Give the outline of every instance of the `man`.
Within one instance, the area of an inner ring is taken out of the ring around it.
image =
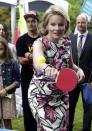
[[[90,75],[92,67],[92,35],[88,32],[87,28],[88,22],[87,16],[83,15],[85,14],[80,14],[77,18],[76,24],[78,32],[79,33],[75,35],[70,38],[72,43],[72,54],[74,63],[80,67],[82,69],[83,69],[85,75],[85,79],[84,82],[88,82]],[[69,131],[72,131],[73,130],[73,126],[74,116],[76,105],[78,101],[80,90],[82,93],[82,83],[78,84],[76,88],[71,92],[70,91],[69,98],[70,105],[69,114]],[[87,104],[84,100],[84,99],[82,94],[83,106],[84,110],[83,121],[83,130],[81,131],[91,131],[91,127],[92,113],[92,105]],[[81,43],[81,47],[80,45]]]
[[[35,11],[29,11],[28,13],[24,15],[25,20],[27,25],[28,31],[29,32],[25,34],[18,39],[16,44],[17,54],[19,62],[22,66],[21,71],[21,80],[22,96],[23,111],[24,117],[24,123],[25,131],[37,131],[36,121],[34,119],[30,110],[28,102],[28,90],[29,84],[33,75],[33,69],[32,52],[32,45],[35,40],[39,37],[38,28],[38,22],[39,22],[37,14]]]

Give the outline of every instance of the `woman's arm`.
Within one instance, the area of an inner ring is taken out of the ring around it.
[[[46,59],[44,55],[44,49],[41,41],[40,40],[36,40],[33,45],[33,63],[34,67],[36,70],[40,70],[44,69],[47,65],[46,62],[41,63],[40,64],[39,59],[43,57],[45,59]]]
[[[17,85],[16,82],[13,82],[12,84],[4,88],[6,91],[7,92],[11,90],[12,89],[16,88]]]
[[[55,78],[58,72],[58,70],[54,68],[50,65],[46,63],[46,59],[44,55],[44,48],[42,42],[40,40],[36,40],[33,45],[33,63],[34,67],[36,70],[40,70],[40,71],[44,70],[45,74],[44,75],[48,76],[46,77],[51,77]],[[41,58],[44,58],[45,59],[43,63],[42,60],[40,63]]]
[[[6,87],[0,90],[0,96],[2,97],[6,95],[8,91],[12,90],[13,89],[17,86],[15,82]]]

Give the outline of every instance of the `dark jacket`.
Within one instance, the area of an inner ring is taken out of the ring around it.
[[[92,70],[92,35],[88,33],[87,36],[86,40],[83,47],[81,55],[79,61],[79,65],[78,65],[78,61],[77,48],[77,35],[72,36],[70,39],[71,39],[72,53],[74,63],[77,65],[81,68],[83,69],[85,76],[85,82],[88,82],[90,75],[90,74]]]
[[[3,87],[6,88],[4,87],[8,86],[14,82],[16,82],[16,88],[9,91],[7,92],[10,94],[15,92],[15,89],[19,87],[20,85],[20,73],[19,64],[14,60],[10,61],[12,62],[6,62],[1,65],[1,69],[3,82]]]

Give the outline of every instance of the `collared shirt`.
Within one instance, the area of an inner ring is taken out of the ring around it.
[[[82,42],[82,49],[83,47],[87,37],[88,31],[86,31],[86,32],[82,34],[79,32],[78,33],[77,42],[77,47],[80,39],[80,36],[83,35]]]

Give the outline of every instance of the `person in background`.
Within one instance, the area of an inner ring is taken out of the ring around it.
[[[77,31],[78,33],[70,37],[72,38],[70,38],[72,45],[71,43],[72,47],[72,54],[74,63],[80,67],[84,72],[85,76],[85,79],[84,79],[83,83],[88,83],[89,79],[91,80],[92,82],[92,78],[90,79],[90,75],[92,72],[92,35],[88,32],[87,28],[88,24],[88,19],[86,15],[84,14],[79,14],[81,15],[77,16],[76,23]],[[71,92],[70,91],[69,98],[69,102],[70,106],[69,111],[69,131],[73,131],[73,127],[74,117],[76,105],[77,104],[80,92],[82,93],[83,107],[84,111],[83,114],[83,127],[82,131],[91,131],[92,119],[92,105],[85,102],[83,95],[82,84],[81,82],[80,84],[78,84],[76,88]],[[81,53],[80,50],[80,44],[81,46]],[[80,41],[81,39],[81,43]]]
[[[8,42],[9,47],[13,54],[13,58],[16,59],[17,59],[16,56],[16,47],[11,43],[10,42],[8,30],[6,24],[5,24],[1,22],[0,23],[0,36],[4,37]]]
[[[28,32],[20,37],[19,38],[17,41],[16,45],[18,60],[22,67],[21,70],[21,81],[22,97],[22,102],[24,118],[24,123],[25,131],[37,131],[37,125],[35,120],[30,110],[30,108],[28,102],[28,92],[29,84],[32,78],[33,74],[33,63],[32,48],[33,42],[39,37],[38,26],[39,21],[38,17],[37,12],[33,11],[29,11],[28,13],[24,15],[24,18],[26,22],[27,26]]]
[[[30,108],[37,122],[37,131],[68,131],[68,119],[69,101],[69,97],[67,91],[66,93],[62,91],[57,88],[55,82],[57,78],[59,72],[62,67],[69,67],[76,71],[80,81],[83,79],[84,75],[83,71],[75,65],[73,63],[70,50],[70,45],[68,40],[63,38],[63,37],[68,30],[69,28],[69,18],[65,11],[61,8],[57,6],[53,5],[48,8],[44,15],[43,23],[42,25],[44,33],[43,37],[38,38],[34,43],[33,46],[33,58],[34,70],[34,74],[29,87],[28,93],[28,97]]]
[[[15,117],[16,113],[16,109],[15,94],[14,95],[16,88],[18,88],[20,84],[20,72],[18,63],[14,60],[11,52],[8,46],[7,42],[4,38],[0,36],[0,120],[4,119],[3,120],[4,124],[3,126],[5,126],[2,128],[12,129],[11,119],[14,117]]]

